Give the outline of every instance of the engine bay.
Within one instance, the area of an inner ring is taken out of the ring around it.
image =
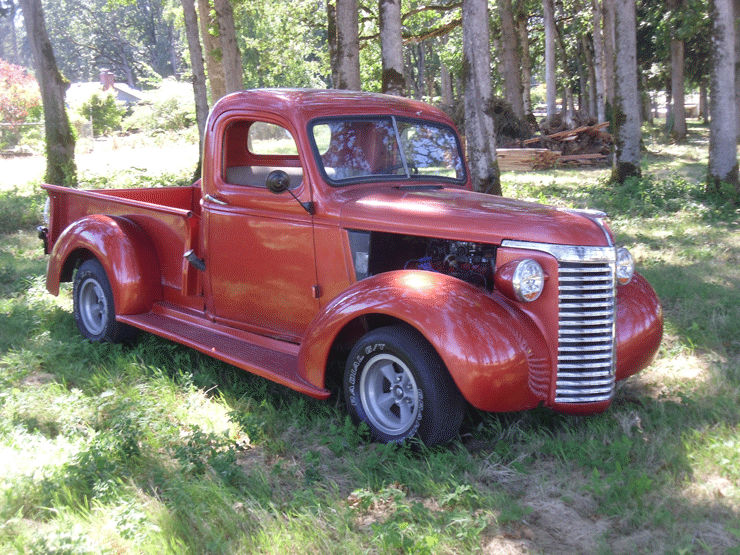
[[[457,278],[488,291],[492,291],[494,282],[496,248],[492,245],[461,241],[373,232],[369,233],[367,263],[368,276],[399,269],[414,269],[437,272]]]

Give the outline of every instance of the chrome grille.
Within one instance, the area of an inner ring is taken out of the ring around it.
[[[615,263],[560,262],[559,266],[559,339],[557,376],[555,401],[561,403],[588,403],[609,400],[614,390],[615,347],[614,343],[616,306],[615,301]]]
[[[555,403],[594,403],[610,400],[614,392],[616,361],[615,337],[616,333],[616,250],[613,245],[606,247],[585,247],[507,240],[501,246],[545,252],[558,259],[559,293],[558,360],[555,397]],[[605,230],[605,235],[611,243],[609,235]]]

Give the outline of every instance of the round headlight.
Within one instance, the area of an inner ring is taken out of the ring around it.
[[[543,291],[545,279],[545,275],[543,270],[539,263],[531,259],[526,259],[518,262],[512,277],[513,290],[517,299],[521,302],[531,302],[536,300]]]
[[[616,278],[619,284],[624,285],[630,282],[634,273],[634,260],[630,252],[626,248],[622,247],[617,250]]]

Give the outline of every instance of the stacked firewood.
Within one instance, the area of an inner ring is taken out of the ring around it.
[[[608,123],[582,126],[575,129],[561,131],[550,134],[544,134],[522,141],[522,151],[533,151],[531,155],[532,162],[530,169],[541,169],[535,166],[542,160],[541,154],[534,154],[541,150],[546,149],[558,155],[548,159],[554,163],[549,166],[558,165],[592,165],[608,161],[612,148],[613,136],[604,130],[608,127]],[[527,156],[524,154],[519,154],[520,159]]]
[[[539,148],[510,148],[506,149],[497,149],[497,157],[500,171],[527,171],[541,169],[547,169],[558,165],[560,157],[560,153],[552,150]]]

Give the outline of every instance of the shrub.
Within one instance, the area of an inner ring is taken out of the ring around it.
[[[170,80],[165,80],[160,88],[149,93],[149,101],[138,104],[135,108],[131,116],[125,119],[122,126],[125,131],[143,131],[151,133],[182,130],[194,125],[196,121],[194,100],[191,86],[185,83],[180,83]]]
[[[113,95],[109,93],[102,93],[95,92],[81,107],[80,111],[85,120],[92,120],[93,132],[94,136],[98,136],[105,135],[120,128],[122,117],[122,111]]]

